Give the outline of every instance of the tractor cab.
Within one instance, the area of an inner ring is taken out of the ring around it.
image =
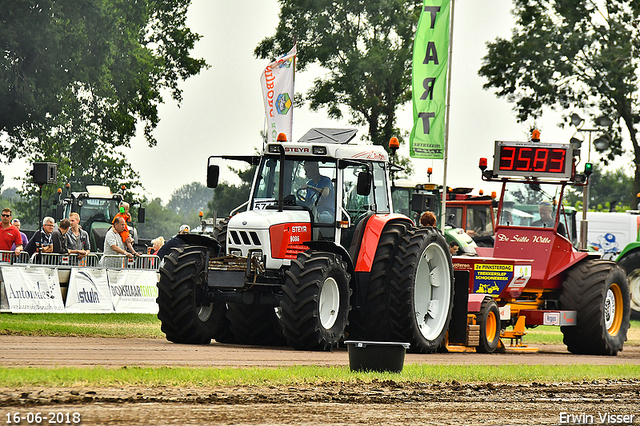
[[[485,244],[492,246],[493,232],[493,217],[492,210],[486,211],[486,202],[483,197],[466,196],[464,201],[451,201],[455,204],[451,208],[448,200],[445,230],[445,238],[448,243],[455,242],[459,246],[457,255],[476,256],[476,238],[471,235],[463,225],[462,218],[477,218],[478,230],[482,229],[482,232],[478,232],[478,237],[480,233],[486,241],[491,240],[491,244]],[[393,179],[391,188],[394,212],[410,217],[418,224],[421,214],[426,211],[432,211],[437,219],[436,227],[440,227],[442,198],[442,186],[431,182],[424,183],[402,179]],[[450,188],[448,199],[455,199],[455,194],[468,194],[472,189]],[[482,198],[484,206],[478,205],[469,205],[477,203],[477,198]],[[488,207],[492,209],[490,198]],[[431,176],[431,167],[427,174]]]
[[[297,142],[282,141],[266,145],[263,155],[254,157],[222,156],[223,159],[243,160],[258,165],[246,211],[233,216],[229,219],[226,246],[228,254],[239,256],[248,256],[253,253],[264,259],[266,268],[276,268],[296,258],[297,254],[308,249],[304,242],[318,242],[341,248],[355,254],[359,244],[352,244],[354,237],[372,215],[391,213],[391,202],[388,183],[389,165],[387,152],[380,146],[363,146],[350,143],[356,134],[356,130],[312,129]],[[211,162],[217,157],[210,157],[208,185],[214,185],[219,167]]]
[[[67,197],[58,204],[55,214],[56,220],[58,221],[64,218],[69,218],[70,213],[74,212],[79,214],[80,219],[79,226],[88,233],[92,250],[95,251],[103,251],[104,241],[106,233],[111,226],[113,219],[120,211],[120,204],[124,201],[122,193],[112,193],[109,187],[94,185],[88,185],[85,192],[73,192],[67,195]],[[133,223],[129,223],[130,231],[134,241],[134,245],[141,243],[138,238],[137,230],[133,225]],[[145,219],[145,210],[142,206],[137,209],[138,223],[143,223]],[[132,208],[136,203],[132,203]]]

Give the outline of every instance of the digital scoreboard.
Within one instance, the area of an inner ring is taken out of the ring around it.
[[[562,179],[570,179],[572,175],[573,153],[573,147],[569,144],[553,144],[533,142],[513,142],[495,141],[493,174],[499,176],[517,176]]]

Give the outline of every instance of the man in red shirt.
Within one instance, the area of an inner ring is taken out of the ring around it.
[[[4,208],[1,213],[0,234],[0,250],[5,251],[11,250],[12,244],[16,245],[14,252],[17,257],[23,249],[21,235],[19,230],[15,226],[11,225],[12,213],[11,209],[7,208]]]

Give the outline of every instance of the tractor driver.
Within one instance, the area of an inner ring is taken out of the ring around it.
[[[326,223],[330,223],[334,221],[335,213],[335,197],[334,188],[330,178],[320,174],[318,161],[305,161],[304,168],[306,175],[309,181],[300,188],[307,189],[306,200],[317,200],[316,204],[318,215],[318,222]],[[318,189],[309,189],[311,187]]]
[[[539,203],[538,208],[540,216],[540,219],[535,221],[531,223],[531,226],[538,227],[553,228],[555,224],[555,219],[552,214],[553,209],[551,203],[547,201],[543,201]],[[566,237],[566,232],[564,224],[559,221],[557,233],[565,237]]]

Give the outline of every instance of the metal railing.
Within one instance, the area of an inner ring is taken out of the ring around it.
[[[76,267],[99,267],[99,256],[95,253],[91,253],[85,256],[81,256],[77,254],[40,253],[39,253],[34,253],[31,258],[29,263],[47,266]]]
[[[80,256],[76,254],[40,253],[35,253],[29,257],[29,253],[24,251],[17,256],[13,251],[0,250],[0,265],[12,265],[16,264],[37,265],[65,268],[76,267],[85,267],[98,268],[103,267],[115,269],[134,269],[159,270],[160,258],[155,255],[142,255],[131,258],[123,255],[105,255],[101,256],[97,253],[91,253],[85,256]]]
[[[101,261],[101,266],[111,269],[135,269],[158,270],[159,268],[160,258],[156,255],[141,255],[132,257],[128,257],[125,255],[103,255]]]
[[[30,260],[28,252],[21,252],[17,257],[14,251],[4,250],[0,250],[0,264],[28,264]]]

